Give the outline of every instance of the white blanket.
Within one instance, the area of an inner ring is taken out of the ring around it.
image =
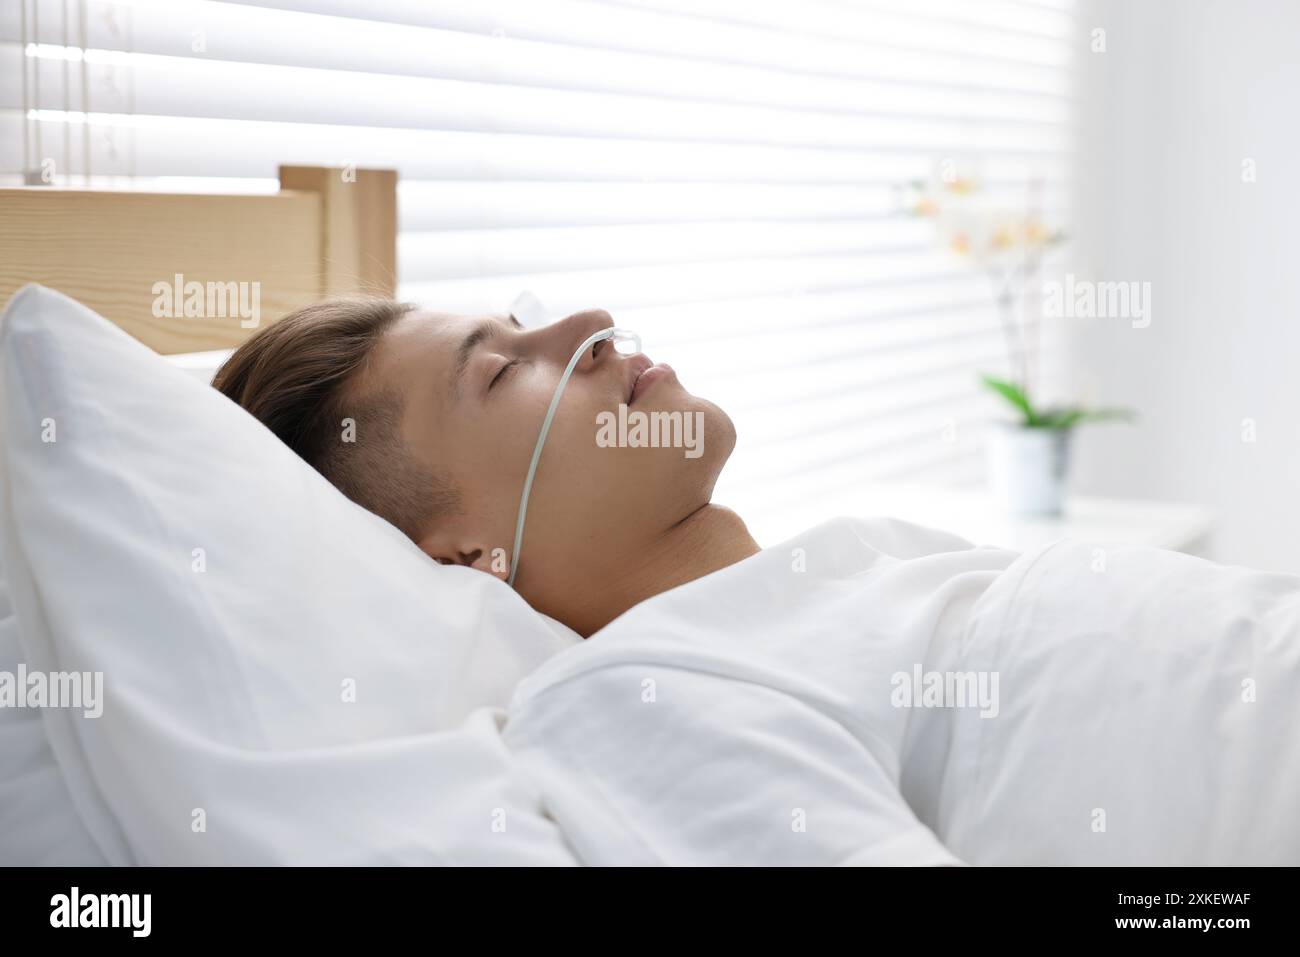
[[[591,864],[1299,863],[1300,827],[1290,817],[1300,802],[1300,578],[1226,568],[1174,553],[1061,543],[1023,557],[896,521],[841,519],[636,607],[580,646],[551,659],[519,686],[509,710],[506,740],[542,789],[544,802],[581,858]]]
[[[890,674],[930,660],[944,645],[956,650],[976,600],[1016,557],[1009,551],[972,548],[961,539],[895,522],[840,520],[637,606],[577,648],[561,653],[520,684],[510,708],[506,740],[540,784],[546,805],[581,858],[588,863],[730,864],[947,863],[955,861],[898,792],[902,761],[909,739],[928,737],[940,713],[892,706]]]
[[[978,604],[965,639],[964,667],[1000,671],[1003,710],[996,721],[979,722],[966,713],[954,713],[954,736],[939,795],[940,830],[952,850],[973,862],[1157,865],[1300,865],[1300,577],[1229,567],[1158,549],[1063,542],[1019,559]]]

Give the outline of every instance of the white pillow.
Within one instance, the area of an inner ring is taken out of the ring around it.
[[[73,800],[45,733],[40,710],[0,706],[0,866],[101,865],[107,862],[74,809]],[[0,673],[16,677],[26,660],[19,640],[18,622],[9,599],[9,591],[0,565]]]
[[[435,565],[391,525],[353,505],[243,410],[75,302],[42,287],[24,287],[1,317],[3,553],[29,668],[103,673],[103,715],[45,708],[46,729],[82,820],[111,863],[573,862],[567,848],[499,738],[501,711],[517,681],[543,660],[580,641],[571,631],[554,629],[500,581],[479,572]]]

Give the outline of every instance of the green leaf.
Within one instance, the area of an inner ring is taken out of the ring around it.
[[[1067,430],[1083,423],[1115,421],[1132,421],[1137,417],[1131,409],[1114,407],[1095,409],[1088,409],[1080,407],[1058,407],[1036,410],[1024,390],[1014,383],[984,374],[980,379],[984,385],[1002,397],[1022,415],[1024,427],[1057,430]]]
[[[1104,408],[1093,410],[1082,410],[1076,423],[1091,422],[1122,421],[1133,422],[1136,418],[1136,414],[1132,409],[1118,408]]]
[[[1039,427],[1057,430],[1066,430],[1083,423],[1111,421],[1131,421],[1136,417],[1131,410],[1118,408],[1108,408],[1092,410],[1080,408],[1061,408],[1044,412],[1039,418]]]
[[[998,394],[1019,411],[1023,417],[1025,426],[1034,427],[1039,420],[1028,398],[1020,387],[1013,383],[990,376],[984,375],[980,378],[984,385]]]
[[[1069,429],[1078,423],[1085,414],[1082,409],[1074,408],[1060,408],[1048,410],[1041,414],[1039,418],[1039,427],[1048,429],[1061,430]]]

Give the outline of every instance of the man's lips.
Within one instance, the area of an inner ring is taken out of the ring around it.
[[[666,364],[655,364],[644,354],[638,353],[629,360],[631,378],[632,382],[627,403],[630,406],[656,383],[665,378],[674,374],[674,370]]]

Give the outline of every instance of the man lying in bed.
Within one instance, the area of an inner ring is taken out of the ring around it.
[[[551,811],[588,863],[1197,863],[1300,863],[1300,826],[1286,810],[1300,800],[1300,579],[1217,566],[1167,551],[1063,543],[1023,556],[889,520],[835,520],[780,546],[760,550],[738,515],[710,501],[715,482],[735,443],[734,429],[722,409],[687,392],[670,369],[596,341],[578,360],[540,459],[515,586],[529,604],[592,639],[550,661],[522,683],[512,704],[505,736],[541,785]],[[264,329],[236,352],[215,381],[352,499],[394,523],[431,557],[508,579],[520,494],[548,405],[574,349],[612,321],[603,311],[581,312],[545,328],[525,330],[509,318],[440,315],[385,302],[335,302],[309,308]],[[694,450],[609,442],[609,416],[676,411],[703,422]]]

